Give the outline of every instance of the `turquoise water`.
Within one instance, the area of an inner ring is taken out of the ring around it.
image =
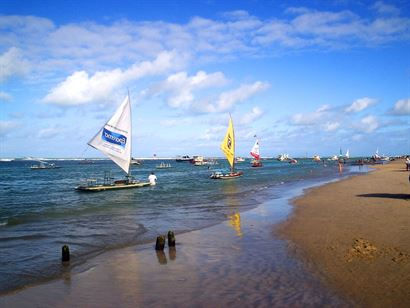
[[[213,170],[227,168],[226,161],[220,160],[218,166],[195,166],[185,162],[165,161],[172,164],[172,169],[158,169],[154,167],[162,161],[145,161],[139,166],[132,166],[132,174],[138,179],[145,181],[152,170],[158,177],[157,186],[126,190],[110,191],[94,193],[83,193],[73,190],[83,179],[104,177],[104,171],[111,171],[116,178],[123,176],[118,167],[108,160],[97,160],[92,164],[84,165],[74,160],[54,161],[61,169],[30,170],[32,162],[22,161],[0,162],[0,294],[17,288],[59,276],[62,272],[61,259],[61,245],[68,244],[72,255],[71,266],[75,267],[91,257],[111,249],[152,241],[159,234],[164,234],[169,230],[181,232],[197,229],[212,225],[226,219],[227,215],[253,208],[268,199],[280,197],[291,186],[305,183],[331,180],[339,177],[336,163],[328,161],[325,165],[307,160],[300,160],[299,164],[294,165],[274,160],[265,160],[263,168],[251,168],[249,161],[237,164],[237,168],[245,173],[243,177],[232,180],[212,180],[208,177]]]

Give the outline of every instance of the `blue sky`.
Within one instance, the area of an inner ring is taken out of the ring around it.
[[[129,89],[132,103],[133,119],[133,157],[190,155],[222,156],[219,145],[224,135],[230,112],[234,122],[238,155],[248,156],[256,135],[260,140],[262,157],[288,153],[292,156],[333,155],[349,148],[351,155],[372,155],[379,147],[379,152],[390,155],[410,153],[410,6],[407,1],[253,1],[83,1],[14,1],[2,0],[0,7],[0,157],[100,157],[99,153],[86,145],[119,105]]]

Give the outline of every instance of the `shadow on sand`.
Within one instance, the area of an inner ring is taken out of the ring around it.
[[[383,198],[398,199],[402,199],[406,200],[410,199],[410,194],[399,194],[381,193],[372,193],[370,194],[361,194],[356,196],[360,197],[364,197]]]

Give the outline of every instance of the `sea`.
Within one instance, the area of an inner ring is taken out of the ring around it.
[[[211,226],[226,220],[230,215],[251,209],[268,200],[282,197],[288,190],[336,180],[346,176],[365,171],[353,166],[344,168],[343,174],[339,174],[337,162],[314,162],[310,159],[300,159],[296,165],[272,159],[263,160],[263,168],[252,168],[249,160],[236,164],[236,168],[244,172],[242,177],[231,180],[212,180],[209,176],[213,171],[228,170],[227,160],[218,159],[216,165],[196,166],[187,162],[177,162],[173,160],[144,160],[140,165],[131,165],[132,176],[141,181],[146,181],[150,173],[154,172],[158,179],[156,186],[122,190],[89,193],[76,191],[75,187],[92,178],[102,179],[107,171],[114,178],[124,178],[124,173],[110,160],[91,160],[88,165],[78,160],[60,160],[48,161],[61,168],[32,170],[33,161],[18,160],[0,161],[0,295],[61,276],[64,271],[61,261],[61,250],[63,245],[68,245],[71,253],[71,268],[81,267],[87,260],[112,249],[153,242],[157,236],[172,230],[177,234]],[[155,167],[162,162],[171,164],[171,168],[159,169]]]

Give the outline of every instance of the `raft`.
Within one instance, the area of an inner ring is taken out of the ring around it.
[[[122,183],[115,183],[106,185],[100,184],[102,185],[92,185],[80,186],[76,187],[76,190],[80,191],[89,192],[96,192],[108,190],[116,190],[123,189],[138,188],[143,187],[150,186],[149,182],[128,183],[120,182]]]

